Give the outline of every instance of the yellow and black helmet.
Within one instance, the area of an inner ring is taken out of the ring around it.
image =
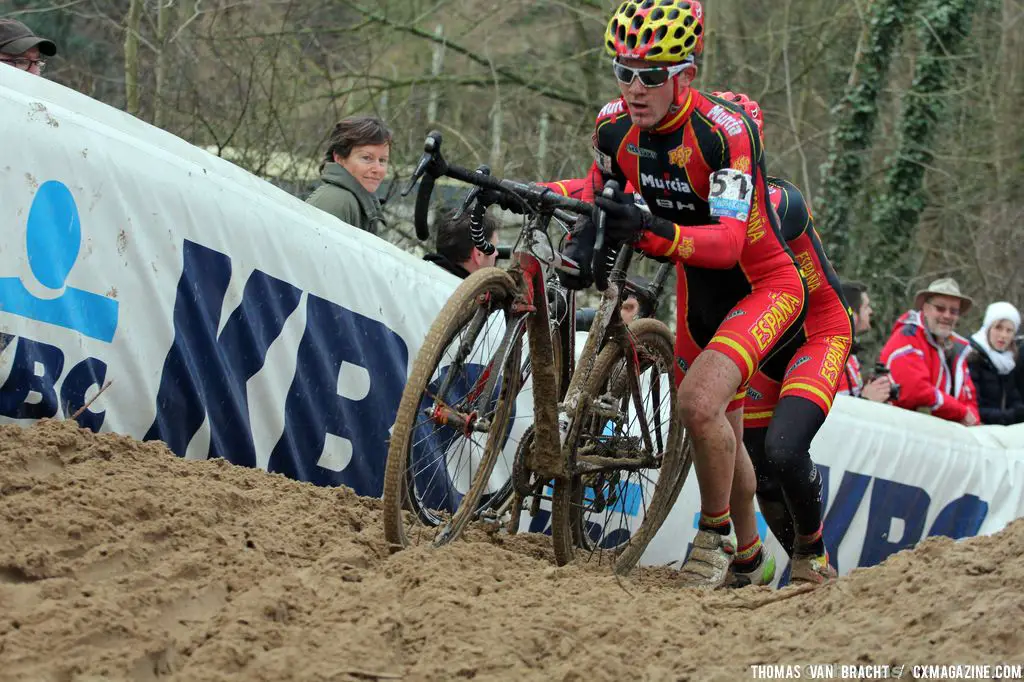
[[[605,45],[608,52],[617,57],[669,62],[681,62],[693,56],[700,55],[703,49],[703,9],[700,2],[693,0],[626,0],[618,8],[608,23],[605,36]]]

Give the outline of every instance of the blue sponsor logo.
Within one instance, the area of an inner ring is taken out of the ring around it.
[[[381,495],[389,432],[407,376],[408,348],[399,335],[380,322],[354,312],[256,269],[245,280],[239,305],[222,320],[222,310],[233,268],[230,256],[187,240],[182,243],[182,266],[173,309],[173,339],[164,359],[155,401],[155,416],[143,438],[163,440],[179,456],[185,455],[194,436],[206,421],[211,431],[207,457],[222,457],[238,465],[257,466],[253,421],[269,417],[263,409],[250,414],[248,381],[263,369],[270,346],[281,336],[286,320],[302,306],[306,324],[295,352],[295,372],[284,396],[253,396],[255,401],[284,405],[281,434],[270,450],[266,468],[298,480],[327,486],[348,485],[363,495]],[[71,414],[86,402],[86,392],[105,384],[107,363],[89,356],[72,365],[72,350],[22,336],[0,333],[0,353],[10,354],[8,375],[0,388],[0,415],[16,419],[37,419]],[[83,410],[76,420],[84,427],[99,431],[105,419],[105,411]],[[339,376],[353,371],[368,379],[358,391],[341,383]],[[107,316],[109,337],[117,326],[104,297],[99,297],[98,314]],[[76,328],[85,333],[79,319],[72,318]],[[65,263],[72,263],[75,257],[65,255]]]
[[[31,293],[19,277],[0,277],[0,311],[45,323],[74,330],[86,336],[110,343],[117,328],[119,305],[115,299],[67,285],[68,278],[78,258],[82,239],[81,223],[74,198],[64,183],[48,181],[40,186],[33,200],[26,226],[25,246],[31,273],[37,283],[51,295],[41,296]]]
[[[283,432],[269,454],[268,470],[294,479],[328,486],[347,485],[363,496],[381,496],[389,433],[407,376],[408,349],[401,337],[383,323],[357,313],[257,269],[247,277],[238,306],[222,322],[221,315],[233,268],[230,256],[185,239],[182,249],[183,265],[173,309],[174,340],[164,360],[156,400],[156,415],[144,439],[161,439],[179,456],[185,455],[191,441],[206,420],[210,428],[209,457],[222,457],[238,465],[256,466],[256,446],[251,421],[266,418],[264,413],[250,414],[248,381],[263,369],[269,347],[281,336],[286,320],[303,305],[306,325],[296,351],[294,376],[284,398]],[[369,380],[359,393],[350,393],[338,382],[341,371],[349,365]],[[329,441],[341,456],[326,456]]]

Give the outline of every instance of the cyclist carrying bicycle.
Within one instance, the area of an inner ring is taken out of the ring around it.
[[[748,382],[775,350],[800,332],[807,290],[791,252],[787,249],[770,208],[762,147],[755,123],[735,104],[700,93],[690,85],[697,72],[695,59],[703,49],[703,9],[696,0],[628,0],[620,5],[608,23],[605,40],[622,96],[604,106],[598,116],[593,138],[595,159],[584,188],[584,200],[592,199],[604,211],[608,239],[630,243],[649,255],[673,259],[678,265],[676,359],[682,376],[679,391],[683,420],[696,445],[695,465],[701,496],[701,515],[693,549],[680,571],[686,584],[710,589],[725,585],[729,569],[772,576],[775,561],[762,550],[753,509],[755,474],[742,442],[742,410]],[[621,197],[600,197],[606,180],[636,187],[650,210],[645,211]],[[580,225],[570,247],[583,264],[589,263],[595,231]],[[564,282],[570,286],[587,286],[589,273],[584,271],[578,280]],[[734,524],[738,548],[727,538]]]

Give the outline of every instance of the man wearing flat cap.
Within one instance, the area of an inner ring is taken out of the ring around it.
[[[933,281],[927,288],[917,292],[913,309],[901,315],[894,326],[893,333],[883,348],[880,359],[889,369],[892,382],[900,386],[900,394],[894,404],[903,408],[925,412],[941,418],[971,426],[979,423],[977,396],[966,362],[971,347],[968,340],[954,331],[957,321],[973,304],[972,298],[962,295],[956,281],[950,277]]]
[[[24,23],[11,19],[0,19],[0,63],[20,69],[39,76],[44,69],[46,64],[44,57],[52,57],[58,52],[55,43],[47,39],[35,35]]]

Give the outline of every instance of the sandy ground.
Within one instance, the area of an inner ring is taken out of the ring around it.
[[[475,529],[468,540],[438,551],[415,547],[392,555],[384,544],[378,503],[345,489],[323,489],[219,461],[197,462],[176,459],[160,444],[80,431],[73,423],[49,421],[28,429],[0,426],[0,680],[442,680],[459,679],[616,680],[755,680],[750,664],[852,664],[1024,663],[1024,520],[997,535],[960,542],[937,538],[823,588],[749,589],[709,594],[678,588],[667,570],[649,570],[620,582],[598,567],[553,567],[545,537],[499,538]]]

